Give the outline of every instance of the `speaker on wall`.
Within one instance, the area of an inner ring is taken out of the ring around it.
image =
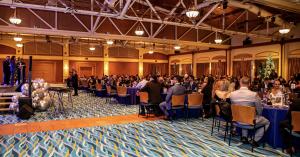
[[[175,54],[179,54],[180,52],[180,50],[175,50],[174,52]]]

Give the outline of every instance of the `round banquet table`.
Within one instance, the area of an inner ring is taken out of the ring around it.
[[[270,121],[270,125],[265,136],[266,140],[267,143],[274,148],[282,147],[282,140],[280,132],[279,125],[281,121],[286,120],[287,116],[288,110],[287,108],[273,108],[275,107],[265,105],[263,109],[262,115]]]
[[[129,104],[133,105],[137,104],[137,101],[136,94],[138,90],[138,88],[132,87],[128,87],[127,90],[127,94],[129,94]]]

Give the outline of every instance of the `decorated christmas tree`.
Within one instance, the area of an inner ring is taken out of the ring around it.
[[[266,62],[261,64],[260,66],[259,64],[258,70],[258,74],[259,74],[261,78],[265,79],[266,78],[270,78],[270,76],[273,70],[274,72],[275,68],[275,65],[273,60],[271,56],[269,56],[266,61]]]
[[[270,78],[270,76],[273,70],[274,72],[275,70],[275,66],[274,61],[273,61],[271,56],[270,55],[267,59],[266,64],[264,70],[264,78]]]

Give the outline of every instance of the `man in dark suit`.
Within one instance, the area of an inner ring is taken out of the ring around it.
[[[72,72],[71,83],[72,81],[72,86],[74,90],[74,95],[72,96],[78,96],[78,77],[77,73],[75,69],[73,69]]]
[[[289,133],[286,129],[291,129],[291,112],[294,111],[300,111],[300,98],[296,98],[298,99],[293,100],[292,104],[290,106],[287,116],[287,120],[281,121],[280,124],[279,129],[280,127],[280,132],[282,137],[283,143],[283,147],[285,151],[285,152],[290,154],[294,152],[295,151],[293,147],[291,141],[292,143],[292,138]]]
[[[3,84],[9,85],[10,75],[10,58],[8,55],[5,60],[3,62],[3,73],[4,75],[3,80]]]
[[[174,86],[170,87],[167,93],[166,100],[159,105],[161,110],[163,111],[166,117],[166,119],[170,119],[171,118],[168,111],[171,110],[171,100],[173,95],[180,95],[185,94],[185,87],[181,85],[180,84],[180,78],[176,76],[174,77],[173,78]]]
[[[157,76],[152,76],[153,80],[147,83],[141,90],[142,91],[146,91],[148,93],[149,97],[148,103],[154,105],[155,114],[157,115],[160,112],[159,107],[158,105],[162,102],[161,95],[161,94],[163,91],[163,89],[161,83],[158,82],[158,80]],[[142,115],[145,114],[145,110],[142,106],[141,111],[142,109],[141,113]]]

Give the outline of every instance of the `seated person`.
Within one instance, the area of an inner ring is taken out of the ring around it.
[[[272,105],[281,104],[281,102],[282,94],[283,94],[281,89],[280,86],[281,84],[279,80],[275,80],[269,96],[270,99],[272,103]]]
[[[235,91],[231,93],[230,98],[232,104],[249,106],[257,108],[256,109],[256,114],[255,121],[256,119],[256,124],[260,125],[261,124],[265,125],[265,130],[267,130],[270,124],[269,120],[262,116],[261,115],[263,110],[260,98],[256,92],[253,92],[248,89],[248,88],[250,84],[250,79],[247,77],[243,77],[240,81],[240,89]],[[259,128],[261,129],[256,130],[254,141],[252,141],[252,145],[256,147],[258,147],[259,146],[257,142],[263,137],[264,133],[264,128]],[[247,137],[248,133],[247,130],[242,130],[242,139],[243,143],[248,143],[248,141]]]
[[[279,126],[281,135],[282,136],[283,144],[284,151],[289,154],[294,153],[295,151],[294,147],[293,147],[291,142],[292,140],[292,138],[289,133],[286,129],[291,129],[291,112],[294,111],[300,111],[300,99],[298,98],[299,99],[295,99],[290,106],[287,116],[287,120],[281,121]]]
[[[230,96],[229,85],[230,85],[229,81],[225,80],[221,80],[220,83],[219,89],[216,89],[215,93],[215,97],[214,98],[218,101],[225,101],[229,103],[230,103]]]
[[[185,94],[185,87],[181,85],[180,84],[180,78],[176,76],[177,77],[173,77],[174,86],[170,87],[167,93],[166,100],[163,102],[159,104],[160,108],[164,113],[166,117],[167,121],[168,120],[171,118],[168,111],[171,110],[171,100],[173,95],[181,95]]]
[[[157,76],[152,76],[153,80],[147,83],[141,90],[147,92],[149,96],[148,101],[148,103],[154,105],[155,114],[158,115],[160,110],[158,105],[162,102],[161,94],[163,90],[161,85],[158,81],[158,80]],[[145,109],[142,105],[141,110],[141,115],[144,115],[145,113]]]

